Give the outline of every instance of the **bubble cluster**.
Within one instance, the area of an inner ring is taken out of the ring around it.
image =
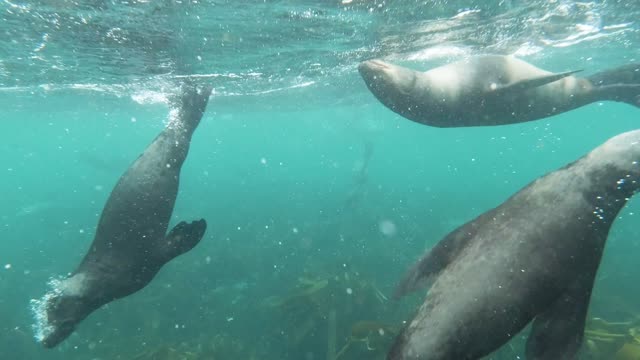
[[[604,210],[602,208],[598,207],[597,206],[593,212],[593,213],[598,219],[602,220],[606,219],[604,217]]]
[[[34,324],[31,325],[34,332],[34,338],[39,342],[43,341],[56,330],[55,328],[49,321],[47,313],[47,306],[51,299],[58,297],[62,294],[62,279],[56,278],[49,279],[48,285],[50,289],[41,299],[32,299],[30,302],[30,307],[34,320]]]
[[[379,228],[380,232],[389,237],[395,236],[397,232],[397,228],[395,224],[392,221],[388,220],[382,220],[379,224]]]

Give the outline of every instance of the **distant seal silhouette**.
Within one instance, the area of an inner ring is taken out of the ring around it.
[[[596,101],[609,100],[623,102],[640,107],[640,64],[627,65],[599,73],[587,78],[580,78],[571,75],[581,70],[558,73],[551,73],[511,56],[486,55],[473,57],[422,72],[376,60],[366,61],[360,64],[358,69],[368,88],[379,101],[393,111],[412,121],[436,127],[462,127],[512,124],[540,119],[571,110]]]
[[[36,319],[36,339],[48,348],[55,347],[74,331],[75,326],[95,310],[112,301],[135,293],[147,285],[165,263],[193,248],[202,238],[206,229],[206,223],[203,219],[190,223],[180,222],[166,235],[177,194],[181,167],[187,156],[192,136],[203,115],[212,89],[208,87],[198,88],[193,85],[185,84],[177,113],[164,129],[120,178],[110,195],[102,212],[93,242],[88,252],[76,270],[66,280],[52,280],[53,289],[40,300],[31,300]]]
[[[388,355],[388,359],[463,360],[478,359],[491,353],[513,337],[533,320],[533,326],[526,345],[526,359],[547,360],[574,359],[582,341],[585,320],[595,276],[598,269],[608,233],[619,212],[640,186],[640,129],[613,137],[580,159],[529,184],[502,204],[454,230],[424,255],[408,273],[397,289],[396,296],[400,296],[425,284],[432,283],[424,302],[408,325],[396,339]]]

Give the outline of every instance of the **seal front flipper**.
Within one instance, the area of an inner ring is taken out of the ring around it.
[[[163,248],[161,253],[164,261],[167,262],[176,257],[187,252],[197,245],[204,235],[207,225],[205,219],[201,219],[190,223],[183,221],[177,224],[167,235],[161,245]]]
[[[578,279],[542,313],[536,316],[526,344],[526,360],[535,360],[576,359],[582,342],[587,312],[595,276],[597,269],[589,274],[584,274]]]
[[[478,217],[470,222],[459,227],[439,242],[420,259],[404,276],[394,291],[393,298],[397,299],[428,284],[461,253],[475,235],[478,227],[485,221],[491,212]]]
[[[542,86],[554,82],[582,71],[583,70],[576,70],[565,72],[533,77],[506,84],[499,84],[493,83],[489,85],[488,92],[500,95],[506,94],[513,91],[520,92]]]

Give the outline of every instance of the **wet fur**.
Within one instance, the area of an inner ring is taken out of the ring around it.
[[[422,360],[477,359],[489,354],[507,342],[533,320],[533,328],[527,343],[527,360],[574,359],[581,344],[585,319],[592,288],[609,230],[618,213],[635,192],[640,181],[640,131],[632,131],[611,139],[578,161],[538,179],[495,208],[454,230],[425,255],[407,274],[399,286],[397,294],[401,296],[433,281],[424,303],[393,345],[387,359],[395,360],[418,359]]]

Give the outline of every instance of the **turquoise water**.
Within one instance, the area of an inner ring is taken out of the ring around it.
[[[456,227],[495,206],[535,178],[567,164],[618,133],[637,128],[638,109],[618,103],[596,103],[552,118],[516,125],[484,128],[440,129],[412,123],[387,110],[368,91],[356,71],[357,62],[377,56],[422,70],[476,53],[515,53],[533,64],[556,72],[579,68],[589,73],[640,60],[637,20],[640,9],[630,2],[406,1],[319,1],[81,2],[2,2],[0,57],[1,158],[0,253],[0,358],[13,359],[327,359],[328,349],[341,350],[351,336],[370,341],[352,341],[338,359],[383,359],[395,329],[411,316],[422,295],[416,294],[397,303],[388,299],[399,277],[427,249]],[[90,315],[70,338],[53,350],[44,350],[33,338],[30,300],[43,296],[49,280],[72,272],[88,249],[107,196],[124,170],[162,129],[167,118],[166,98],[175,91],[174,79],[193,74],[216,87],[184,167],[173,222],[204,218],[210,223],[204,239],[195,249],[167,264],[149,286],[134,295],[112,303]],[[637,269],[639,200],[633,199],[612,228],[588,315],[614,321],[634,320],[638,313]],[[492,357],[512,360],[521,354],[522,340],[519,336]],[[358,321],[376,321],[359,334]]]

